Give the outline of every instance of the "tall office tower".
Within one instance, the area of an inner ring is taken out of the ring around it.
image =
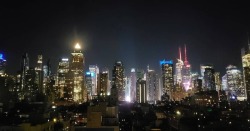
[[[85,88],[85,81],[83,76],[84,68],[84,56],[81,50],[81,48],[79,44],[78,43],[75,45],[74,52],[70,54],[72,54],[72,61],[70,67],[71,73],[73,73],[71,77],[72,77],[73,83],[73,100],[76,102],[86,101],[87,99],[84,92]]]
[[[245,89],[243,83],[242,75],[240,70],[235,66],[231,65],[230,65],[226,67],[227,84],[228,99],[230,100],[234,100],[236,99],[240,100],[244,100],[245,98]]]
[[[112,84],[115,85],[116,89],[117,87],[118,95],[118,101],[125,101],[125,93],[124,78],[124,69],[123,65],[121,61],[117,61],[114,65],[114,67],[112,73]]]
[[[186,46],[185,44],[184,51],[185,58],[184,61],[184,65],[182,71],[182,83],[184,87],[184,88],[186,91],[190,89],[191,79],[191,66],[188,61],[187,59],[187,55]]]
[[[90,100],[92,99],[92,94],[91,96],[92,92],[92,80],[91,73],[90,72],[86,72],[85,77],[86,88],[87,94],[87,99]]]
[[[99,71],[99,69],[97,65],[90,65],[89,68],[89,70],[92,75],[91,74],[92,80],[92,94],[90,95],[97,95],[97,86]]]
[[[217,91],[221,90],[221,86],[220,73],[219,72],[215,72],[214,74],[215,80],[215,85],[216,91]]]
[[[46,65],[43,66],[43,84],[45,92],[45,95],[47,96],[51,95],[47,93],[49,93],[53,90],[51,88],[50,90],[51,84],[51,78],[50,80],[51,72],[51,67],[50,60],[51,59],[47,60]]]
[[[107,91],[107,95],[110,95],[111,89],[111,82],[110,78],[109,74],[110,76],[109,69],[107,67],[103,67],[105,68],[102,68],[102,73],[107,73],[108,79],[107,77],[108,81]]]
[[[26,73],[29,69],[29,60],[28,53],[26,53],[22,56],[21,67],[21,84],[20,82],[21,86],[20,89],[22,93],[21,94],[21,99],[24,99],[24,94],[25,82],[26,80],[25,79]]]
[[[175,72],[176,79],[175,84],[180,86],[182,82],[182,72],[183,74],[182,69],[184,65],[184,64],[182,60],[181,52],[181,48],[179,46],[179,59],[177,59],[176,67]]]
[[[171,97],[171,93],[174,87],[173,72],[173,61],[171,60],[167,61],[163,60],[161,61],[160,62],[161,69],[162,75],[162,86],[163,84],[162,91],[163,95],[162,96],[162,100],[165,101],[173,99]]]
[[[136,83],[136,98],[137,102],[142,103],[146,103],[147,101],[147,94],[146,89],[147,91],[146,86],[146,81],[140,78],[139,78]]]
[[[57,88],[55,94],[56,99],[64,97],[63,96],[64,90],[66,87],[66,75],[69,71],[69,59],[67,58],[61,58],[59,61],[57,72],[57,80],[56,85],[57,83]]]
[[[109,76],[108,72],[101,72],[99,75],[98,85],[97,94],[100,96],[105,96],[103,97],[107,96],[107,91],[108,87],[109,83],[108,85],[109,80],[108,77],[109,79],[108,74]]]
[[[3,54],[0,54],[0,76],[5,74],[6,66],[6,60],[4,58]]]
[[[215,73],[214,69],[210,68],[205,68],[204,76],[205,90],[204,88],[205,91],[210,90],[208,91],[215,90],[216,90],[215,83],[215,77],[214,73]]]
[[[147,100],[149,102],[154,103],[154,102],[159,100],[159,88],[158,77],[155,71],[148,68],[150,67],[148,66],[146,74],[146,84]]]
[[[24,99],[28,101],[35,101],[36,99],[36,95],[38,92],[38,86],[35,82],[36,73],[34,68],[29,68],[25,73],[25,85],[23,90],[24,94]]]
[[[248,49],[244,49],[244,47],[241,51],[242,63],[243,68],[243,72],[244,84],[246,92],[247,100],[249,103],[250,101],[250,46],[249,37],[248,40]]]
[[[200,74],[201,72],[200,76],[202,77],[200,77],[202,80],[202,86],[204,90],[205,86],[204,73],[206,68],[210,68],[213,69],[214,68],[213,65],[209,64],[201,64],[200,67]]]
[[[86,72],[85,77],[86,88],[87,92],[87,96],[88,100],[91,100],[92,98],[92,80],[91,73],[90,72]]]
[[[130,78],[131,82],[130,87],[130,101],[134,102],[136,99],[136,81],[137,81],[135,68],[132,68],[130,74]]]
[[[42,55],[38,55],[37,66],[35,67],[35,71],[36,75],[35,82],[38,86],[38,91],[41,93],[45,93],[45,88],[43,88],[43,73],[42,62],[43,64],[42,59]]]
[[[4,75],[0,75],[0,104],[1,102],[0,112],[3,113],[4,109],[10,109],[10,107],[13,107],[13,102],[10,102],[14,100],[13,94],[14,95],[13,89],[15,88],[13,88],[15,85],[14,80],[12,76],[8,76],[7,74]]]

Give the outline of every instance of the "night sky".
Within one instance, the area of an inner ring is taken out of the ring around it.
[[[124,1],[120,0],[114,1],[106,1],[82,0],[82,2],[60,2],[48,3],[44,2],[30,3],[0,3],[0,52],[5,54],[7,61],[7,73],[14,74],[20,69],[21,55],[28,51],[30,58],[30,64],[34,67],[37,60],[37,55],[41,53],[44,57],[44,63],[49,57],[52,63],[53,71],[55,74],[59,58],[64,57],[69,57],[75,43],[79,42],[83,47],[86,59],[86,66],[93,64],[97,64],[100,68],[107,67],[111,69],[115,61],[119,60],[123,61],[127,72],[133,67],[146,69],[148,64],[154,69],[159,70],[159,60],[164,59],[171,59],[175,61],[178,56],[178,47],[186,44],[188,59],[193,67],[193,71],[199,71],[199,65],[203,63],[211,63],[215,65],[215,70],[224,74],[226,65],[233,64],[241,68],[241,56],[240,51],[242,47],[247,47],[247,32],[250,31],[250,6],[246,3],[239,3],[239,1],[227,1],[219,3],[217,2],[203,1],[199,3],[189,2],[140,1]]]

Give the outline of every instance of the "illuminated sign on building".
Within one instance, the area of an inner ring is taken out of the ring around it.
[[[160,60],[160,65],[167,64],[173,64],[173,61],[172,60],[166,61],[167,60],[162,60],[161,62]]]

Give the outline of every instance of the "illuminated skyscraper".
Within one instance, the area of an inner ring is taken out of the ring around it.
[[[177,59],[176,67],[175,74],[176,78],[175,83],[176,84],[180,86],[182,82],[182,72],[183,74],[182,69],[184,64],[182,60],[181,52],[181,48],[179,48],[179,59]]]
[[[163,84],[162,93],[163,93],[162,100],[164,101],[173,99],[171,97],[171,91],[172,91],[174,86],[173,71],[173,61],[171,60],[167,61],[164,60],[160,61],[161,70],[162,74],[162,86]]]
[[[20,99],[24,99],[24,90],[26,83],[25,84],[26,80],[25,81],[26,77],[26,73],[29,69],[29,60],[28,53],[26,53],[22,56],[21,67],[21,81],[20,86],[21,84],[20,89],[21,93],[20,97],[21,95]]]
[[[215,81],[215,74],[214,76],[215,72],[213,68],[205,68],[204,77],[205,89],[203,90],[207,91],[216,90]]]
[[[99,69],[97,65],[90,65],[89,68],[90,74],[91,72],[92,84],[92,91],[91,95],[97,95],[98,94],[97,91],[97,84],[99,72]]]
[[[202,86],[204,90],[205,86],[204,73],[206,68],[209,68],[213,69],[214,68],[213,65],[209,64],[201,64],[200,67],[200,71],[201,75],[200,73],[202,81]]]
[[[136,72],[134,68],[132,68],[130,74],[130,78],[131,82],[130,87],[130,101],[132,101],[132,102],[136,100],[136,79],[137,81],[136,76]]]
[[[109,75],[110,73],[109,74],[109,69],[106,67],[102,69],[102,73],[107,73],[107,78],[108,76],[107,80],[108,79],[107,91],[107,95],[110,95],[111,85],[111,83]]]
[[[99,96],[105,96],[103,97],[107,96],[107,91],[109,84],[108,85],[109,79],[108,81],[109,76],[108,78],[108,72],[103,72],[99,74],[98,88],[97,91]]]
[[[248,49],[242,49],[241,52],[242,60],[243,72],[244,84],[246,92],[247,97],[247,101],[250,102],[250,46],[249,37],[248,40]]]
[[[43,62],[42,59],[42,55],[38,55],[37,65],[35,69],[36,75],[35,82],[38,86],[38,88],[39,92],[44,93],[45,93],[45,88],[43,86],[43,67],[42,69],[43,65],[42,67]]]
[[[85,79],[86,83],[85,81],[86,85],[87,95],[88,100],[91,100],[92,98],[92,94],[91,96],[92,92],[92,80],[91,73],[90,72],[86,72],[85,77]]]
[[[221,86],[220,73],[219,72],[215,72],[214,74],[215,78],[215,85],[216,91],[217,91],[221,90]]]
[[[191,81],[191,66],[188,61],[187,59],[187,55],[186,46],[185,44],[184,51],[185,55],[184,53],[185,57],[184,64],[182,71],[182,83],[184,87],[184,88],[186,91],[190,89]]]
[[[125,101],[125,93],[124,78],[124,69],[123,65],[121,61],[117,61],[114,65],[114,67],[112,73],[112,85],[116,85],[111,87],[113,88],[113,87],[117,88],[118,96],[118,100],[121,101]]]
[[[244,100],[245,98],[245,89],[243,83],[242,75],[240,70],[235,66],[231,65],[229,65],[228,67],[227,65],[226,71],[227,75],[226,73],[227,79],[227,88],[228,100],[233,99],[233,100],[237,98],[239,100]]]
[[[23,90],[24,94],[24,99],[28,101],[35,101],[37,92],[38,92],[38,86],[35,82],[36,73],[34,68],[29,68],[25,73],[25,85]]]
[[[0,76],[5,74],[6,66],[6,60],[4,58],[3,54],[0,54]]]
[[[79,44],[78,43],[75,45],[74,52],[70,54],[72,54],[72,62],[70,64],[70,73],[69,78],[73,80],[69,80],[69,82],[73,82],[73,88],[68,91],[73,92],[73,100],[76,102],[86,101],[87,100],[87,96],[86,96],[84,91],[86,91],[85,88],[85,81],[83,76],[84,74],[84,56],[81,50],[81,48]],[[68,87],[66,88],[70,88],[72,87]]]
[[[65,84],[66,79],[66,75],[69,71],[69,59],[67,58],[63,58],[59,60],[59,63],[57,73],[57,86],[58,88],[56,90],[56,94],[55,94],[56,96],[54,97],[59,98],[63,97],[64,90],[66,87],[66,82]]]
[[[146,85],[147,101],[151,102],[152,103],[153,103],[158,100],[159,100],[159,85],[158,76],[154,70],[149,69],[149,65],[146,73]]]
[[[146,90],[147,92],[146,85],[146,81],[140,78],[139,78],[136,83],[136,98],[137,102],[142,103],[146,103],[147,101],[147,94]]]

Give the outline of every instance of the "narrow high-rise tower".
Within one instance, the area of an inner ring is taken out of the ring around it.
[[[191,66],[188,61],[187,56],[186,44],[185,46],[184,44],[184,56],[185,54],[184,60],[184,64],[182,72],[182,83],[186,91],[190,88],[191,80]]]
[[[161,70],[162,74],[162,86],[163,84],[162,91],[163,95],[162,96],[162,100],[164,101],[168,101],[172,99],[171,94],[172,91],[174,86],[173,71],[173,61],[171,60],[167,61],[164,60],[160,61]]]
[[[71,78],[72,79],[71,82],[73,82],[72,89],[68,90],[73,94],[73,101],[78,102],[84,101],[88,99],[83,96],[85,96],[84,93],[85,86],[84,85],[85,81],[84,83],[83,71],[84,73],[84,56],[81,49],[81,47],[78,42],[75,46],[74,51],[70,54],[72,54],[72,57],[70,65],[70,71],[71,75],[69,75]]]
[[[150,69],[149,70],[149,65],[146,73],[146,86],[147,100],[149,103],[153,103],[159,100],[159,85],[158,76],[154,70]]]
[[[182,82],[182,71],[184,63],[183,64],[181,53],[181,49],[179,46],[179,59],[177,59],[176,67],[175,74],[176,78],[175,79],[175,84],[179,85],[180,86]]]
[[[250,102],[250,47],[249,36],[248,39],[248,49],[244,49],[244,47],[241,51],[242,60],[243,72],[244,84],[246,92],[247,101]]]
[[[112,85],[115,85],[111,87],[113,88],[117,88],[118,97],[118,101],[125,101],[125,93],[124,78],[124,69],[123,65],[121,61],[117,61],[114,65],[114,67],[112,73]]]

